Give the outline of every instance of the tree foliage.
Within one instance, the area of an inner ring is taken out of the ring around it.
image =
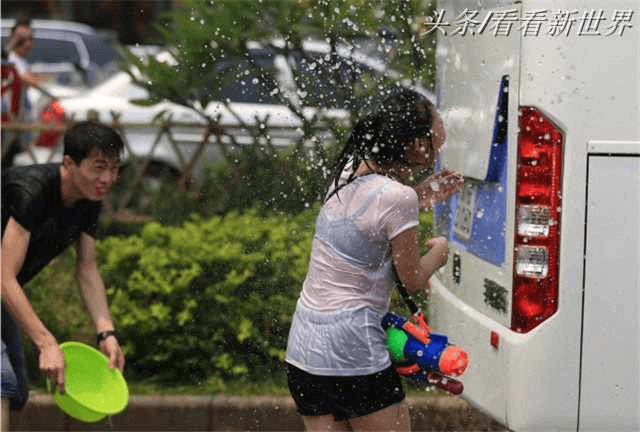
[[[302,46],[303,40],[312,39],[328,42],[331,50],[323,60],[328,69],[336,74],[334,83],[339,86],[341,78],[338,74],[341,67],[356,68],[353,60],[339,53],[341,47],[353,52],[358,51],[382,58],[389,67],[401,72],[403,77],[426,87],[430,86],[433,78],[432,41],[418,38],[418,18],[432,13],[431,1],[421,0],[214,0],[182,0],[178,9],[167,13],[156,26],[174,60],[164,63],[154,58],[140,59],[128,52],[128,69],[135,82],[149,90],[151,101],[167,99],[195,110],[206,120],[212,120],[205,110],[207,105],[218,99],[218,92],[227,82],[239,82],[246,70],[222,67],[226,61],[236,58],[244,59],[254,74],[261,80],[273,82],[282,87],[274,72],[257,64],[250,48],[252,43],[259,43],[288,58],[293,53],[304,53]],[[280,88],[277,93],[281,103],[289,107],[303,122],[304,140],[311,140],[322,117],[305,114],[302,107],[315,105],[312,79],[293,66],[294,88]],[[381,87],[393,84],[389,79],[380,76],[377,83],[355,82],[351,98],[362,99],[379,93]],[[396,77],[391,81],[399,81],[402,77]],[[229,108],[228,101],[221,100],[225,105]]]

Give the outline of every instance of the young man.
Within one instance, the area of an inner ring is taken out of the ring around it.
[[[28,395],[18,329],[22,329],[39,349],[39,368],[60,390],[64,390],[64,357],[53,334],[46,328],[30,304],[22,287],[70,245],[74,243],[77,253],[76,276],[83,299],[96,329],[100,349],[109,357],[111,366],[123,370],[125,359],[114,333],[114,327],[108,308],[104,284],[99,274],[96,261],[95,238],[101,202],[117,178],[123,146],[122,138],[111,128],[93,122],[82,122],[67,130],[64,139],[64,156],[62,164],[47,164],[8,168],[2,172],[2,238],[1,261],[2,333],[2,429],[8,431],[8,409],[21,409],[26,402]]]

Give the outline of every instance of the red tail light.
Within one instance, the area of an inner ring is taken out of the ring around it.
[[[58,101],[54,101],[42,111],[40,121],[45,124],[63,126],[65,114],[64,110],[60,105]],[[36,142],[36,146],[47,147],[54,147],[58,142],[63,132],[53,131],[42,131],[39,136]]]
[[[561,130],[539,111],[532,107],[521,107],[519,113],[519,130],[516,190],[516,227],[515,234],[512,315],[511,329],[520,332],[528,332],[554,314],[558,307],[558,263],[560,240],[559,230],[560,224],[562,164],[564,138]]]

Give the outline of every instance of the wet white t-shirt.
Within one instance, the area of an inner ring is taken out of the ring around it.
[[[390,293],[394,285],[390,240],[403,231],[418,225],[418,197],[413,189],[383,175],[371,174],[359,177],[342,188],[325,203],[317,218],[308,272],[301,295],[301,301],[306,307],[323,311],[331,311],[347,307],[368,307],[379,312],[385,312],[388,307]]]
[[[288,341],[286,361],[308,373],[339,376],[373,374],[388,367],[392,364],[386,347],[386,336],[381,324],[381,318],[388,309],[391,292],[394,286],[390,240],[402,232],[418,225],[418,197],[413,189],[382,175],[372,174],[359,177],[342,188],[325,203],[318,216],[308,271],[293,319]]]

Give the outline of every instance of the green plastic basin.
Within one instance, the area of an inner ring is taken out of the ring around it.
[[[104,354],[92,347],[78,342],[65,342],[59,346],[65,358],[65,394],[55,391],[53,398],[57,406],[64,412],[75,419],[85,422],[97,422],[108,416],[117,414],[123,411],[128,404],[129,392],[127,384],[121,372],[117,369],[110,368],[108,359]]]

